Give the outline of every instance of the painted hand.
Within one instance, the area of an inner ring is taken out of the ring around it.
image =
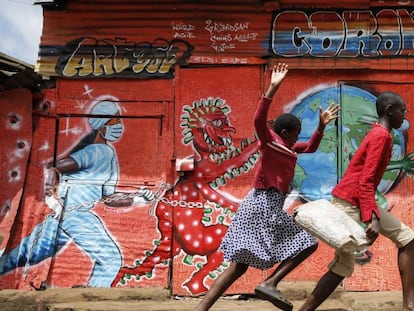
[[[53,192],[51,195],[47,194],[45,196],[45,202],[48,206],[54,213],[53,218],[58,219],[60,219],[61,215],[62,215],[63,207],[58,200],[54,197]]]
[[[133,203],[136,204],[146,204],[154,200],[155,198],[155,194],[150,190],[146,188],[142,188],[137,191],[136,195],[133,199]]]

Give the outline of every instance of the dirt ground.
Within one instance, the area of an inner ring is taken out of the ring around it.
[[[192,310],[201,298],[171,296],[167,289],[157,288],[73,288],[59,289],[55,288],[38,291],[33,290],[29,291],[4,289],[0,291],[0,311],[69,311],[73,310],[80,311],[122,311],[126,310],[153,311],[177,311]],[[347,292],[339,288],[318,310],[323,311],[372,311],[376,310],[387,311],[395,311],[402,310],[402,292]],[[279,310],[269,302],[258,299],[253,295],[234,295],[221,297],[210,311],[227,311],[231,310],[256,311]],[[314,286],[313,282],[286,282],[280,288],[286,297],[292,301],[295,311],[300,307]]]

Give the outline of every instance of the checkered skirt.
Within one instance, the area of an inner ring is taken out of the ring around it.
[[[285,195],[273,188],[268,189],[252,189],[240,204],[236,213],[220,246],[220,248],[224,253],[225,260],[239,263],[243,263],[255,268],[262,269],[269,269],[277,263],[281,262],[296,255],[305,249],[317,243],[317,239],[305,231],[294,223],[292,218],[283,208],[285,199]]]

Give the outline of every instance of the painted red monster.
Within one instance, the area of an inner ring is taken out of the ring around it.
[[[150,255],[137,266],[121,268],[112,285],[116,286],[121,281],[125,275],[150,275],[155,266],[175,256],[182,250],[186,255],[184,260],[188,263],[194,255],[205,256],[206,263],[198,266],[196,270],[183,285],[192,294],[198,294],[207,291],[203,281],[208,274],[218,268],[223,260],[223,254],[217,249],[228,228],[229,215],[236,211],[240,200],[227,193],[221,192],[218,188],[226,184],[228,179],[232,179],[252,169],[259,157],[258,145],[256,137],[252,142],[248,139],[242,142],[239,148],[233,147],[231,133],[235,133],[235,128],[230,125],[227,115],[231,110],[221,98],[210,98],[206,100],[195,101],[192,106],[184,106],[182,115],[183,141],[184,145],[192,145],[196,153],[196,157],[189,157],[177,165],[181,167],[181,174],[172,189],[168,191],[160,200],[155,211],[161,236],[159,244]]]

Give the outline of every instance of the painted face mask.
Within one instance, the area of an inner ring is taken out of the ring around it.
[[[105,134],[103,135],[104,139],[108,140],[109,141],[114,141],[118,140],[121,136],[123,132],[123,124],[121,123],[117,123],[117,124],[105,126]]]

